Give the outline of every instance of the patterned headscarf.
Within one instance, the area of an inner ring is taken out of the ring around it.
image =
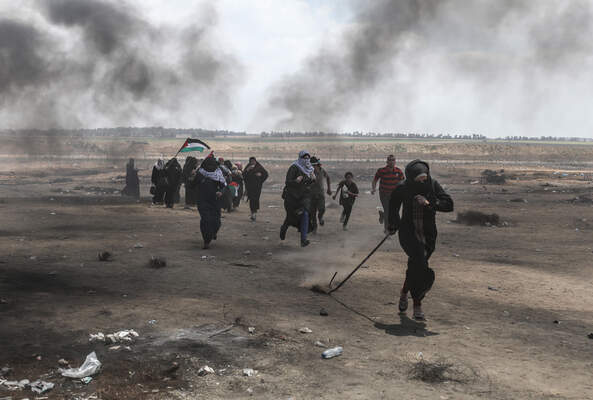
[[[292,164],[297,166],[303,173],[312,178],[314,170],[312,165],[311,164],[310,159],[306,159],[303,157],[308,156],[309,156],[309,154],[306,150],[300,150],[299,155],[298,159]]]

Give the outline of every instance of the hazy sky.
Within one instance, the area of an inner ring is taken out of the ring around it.
[[[127,2],[104,0],[0,0],[0,127],[83,127],[153,125],[258,131],[270,129],[450,133],[480,133],[490,136],[522,135],[593,136],[592,100],[593,78],[593,0],[373,0],[252,0],[184,1],[136,0]]]

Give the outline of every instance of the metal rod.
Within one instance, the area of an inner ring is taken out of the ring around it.
[[[366,262],[380,247],[391,235],[387,234],[379,243],[365,258],[345,279],[340,282],[336,288],[330,290],[328,293],[329,294],[337,290]]]

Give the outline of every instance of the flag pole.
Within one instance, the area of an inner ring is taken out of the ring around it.
[[[177,156],[184,147],[186,143],[187,143],[190,138],[187,138],[183,145],[181,147],[173,157],[174,158],[178,157]]]

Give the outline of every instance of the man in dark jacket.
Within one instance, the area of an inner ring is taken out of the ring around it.
[[[287,172],[286,176],[285,185],[282,196],[284,200],[284,207],[286,212],[286,216],[280,230],[280,239],[285,240],[287,230],[289,226],[294,226],[299,230],[301,238],[301,246],[306,247],[310,243],[306,236],[311,229],[310,219],[311,201],[311,186],[316,180],[313,167],[310,162],[310,156],[307,151],[303,150],[299,154],[299,158],[291,165]]]
[[[428,163],[420,160],[414,160],[407,165],[405,170],[406,180],[398,184],[391,194],[389,209],[389,216],[388,231],[392,234],[399,230],[399,241],[402,248],[409,257],[405,281],[400,294],[399,308],[400,312],[406,312],[408,305],[408,291],[411,292],[414,305],[414,318],[418,320],[425,320],[421,305],[421,301],[432,286],[435,278],[434,271],[428,266],[428,261],[435,248],[437,233],[435,215],[437,211],[446,212],[453,212],[453,201],[436,180],[431,178]],[[400,208],[402,208],[402,214],[400,218]]]
[[[256,221],[256,214],[260,207],[260,198],[263,184],[268,177],[268,173],[264,167],[257,161],[255,157],[250,157],[248,164],[243,172],[243,178],[245,183],[246,195],[249,200],[251,214],[250,218],[252,221]]]

